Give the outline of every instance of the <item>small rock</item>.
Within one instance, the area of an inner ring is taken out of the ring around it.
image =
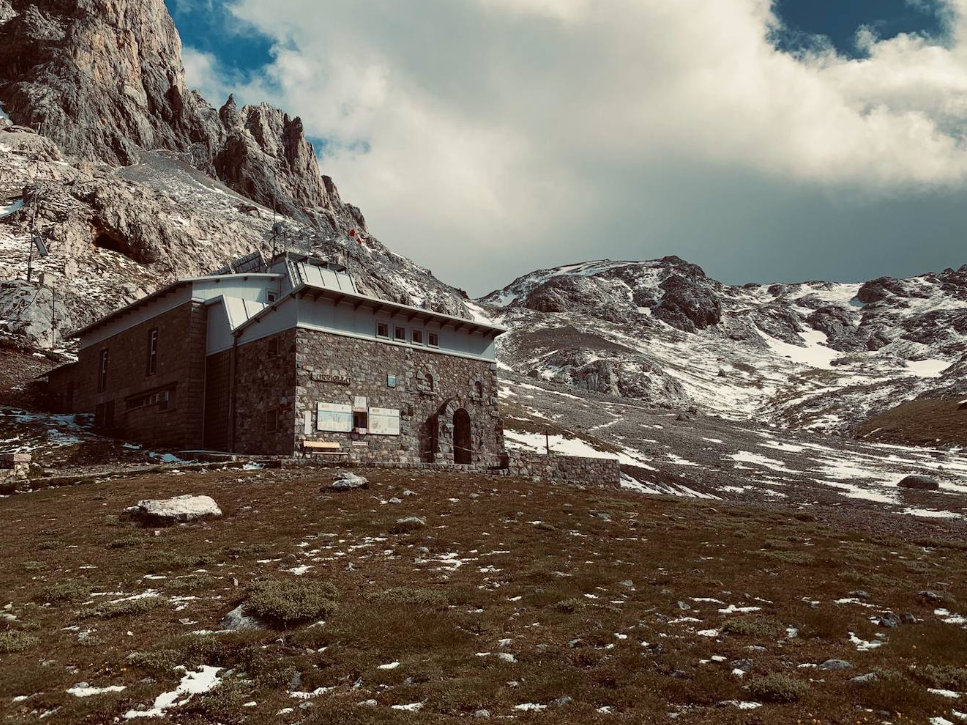
[[[484,709],[480,709],[474,712],[474,717],[476,718],[484,719],[492,717],[490,711]]]
[[[820,669],[829,670],[835,670],[848,669],[852,667],[850,663],[844,660],[836,659],[829,659],[820,665]]]
[[[169,499],[147,500],[139,501],[137,505],[125,509],[124,513],[129,516],[146,524],[157,525],[170,525],[181,522],[187,522],[204,518],[217,518],[222,516],[222,512],[214,500],[208,496],[183,495]]]
[[[929,590],[924,590],[919,593],[919,597],[930,602],[934,602],[935,603],[944,601],[944,597],[936,592]]]
[[[241,631],[263,629],[263,626],[255,619],[249,616],[244,613],[244,605],[240,605],[231,611],[221,620],[220,624],[223,629],[233,631]]]
[[[687,611],[691,610],[691,606],[687,603],[681,600],[677,602],[677,604],[678,608],[683,611]]]
[[[347,471],[342,471],[337,474],[337,478],[329,486],[323,487],[323,490],[342,491],[347,491],[359,489],[369,489],[369,483],[367,479]]]
[[[565,706],[573,701],[572,697],[565,695],[554,700],[552,703],[554,706],[561,707]]]
[[[415,516],[409,516],[397,519],[396,523],[403,526],[421,528],[426,526],[426,520],[423,518]]]
[[[622,580],[619,584],[624,587],[629,589],[633,589],[634,588],[634,584],[632,580]]]
[[[900,613],[900,622],[903,624],[914,624],[918,621],[916,617],[911,613]]]
[[[731,662],[730,665],[733,670],[740,670],[747,673],[752,671],[754,667],[753,661],[746,659],[739,659]]]
[[[867,600],[871,598],[871,595],[867,592],[863,590],[855,590],[850,592],[849,591],[849,596],[855,598]]]
[[[378,706],[378,702],[374,699],[368,699],[357,703],[357,706],[374,708]]]
[[[899,617],[894,612],[888,612],[879,618],[878,622],[879,626],[887,628],[895,628],[899,625],[900,621]]]
[[[927,476],[917,475],[910,475],[901,480],[898,485],[902,488],[920,490],[934,491],[939,490],[940,486],[939,482],[935,479]]]
[[[852,678],[851,677],[851,682],[858,683],[868,683],[877,681],[878,677],[877,677],[876,673],[868,673]]]
[[[388,500],[388,503],[393,504],[398,504],[402,503],[402,500],[397,497],[393,497]]]

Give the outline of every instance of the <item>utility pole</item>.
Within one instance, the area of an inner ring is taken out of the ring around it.
[[[545,430],[545,438],[546,454],[550,456],[549,435],[549,431],[546,427]]]

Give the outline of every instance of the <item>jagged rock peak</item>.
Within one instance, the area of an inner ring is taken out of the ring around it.
[[[164,150],[182,153],[193,166],[261,204],[330,232],[365,224],[355,207],[343,206],[331,180],[323,179],[302,121],[266,104],[238,107],[234,95],[217,111],[197,93],[186,88],[180,37],[162,0],[0,0],[0,101],[14,123],[30,127],[53,140],[68,156],[125,167],[142,161],[144,151]]]

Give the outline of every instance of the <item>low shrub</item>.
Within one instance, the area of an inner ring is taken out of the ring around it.
[[[727,619],[722,626],[722,631],[729,634],[759,638],[779,639],[786,630],[781,622],[773,617],[755,616],[745,616]]]
[[[17,630],[9,630],[0,633],[0,653],[5,654],[20,652],[30,648],[39,644],[40,640],[37,636]]]
[[[294,579],[288,580],[264,580],[256,582],[251,586],[246,603],[246,610],[255,616],[267,622],[285,627],[315,619],[328,618],[336,609],[337,589],[330,583],[307,579]]]
[[[68,581],[50,585],[43,590],[39,599],[45,603],[52,604],[67,602],[68,603],[75,603],[84,600],[89,596],[90,591],[90,587],[85,581]]]
[[[749,692],[757,700],[769,703],[791,703],[800,700],[808,691],[808,687],[803,681],[781,673],[774,673],[752,679],[749,684]]]
[[[916,671],[918,677],[934,688],[961,692],[967,689],[967,668],[948,665],[928,665]]]

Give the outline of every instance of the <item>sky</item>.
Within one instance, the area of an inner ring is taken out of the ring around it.
[[[524,0],[166,0],[183,40],[187,82],[218,107],[232,91],[243,104],[267,101],[302,119],[325,172],[335,179],[343,198],[363,208],[370,231],[392,250],[428,267],[441,279],[481,296],[532,270],[592,259],[650,259],[674,254],[701,265],[709,275],[729,283],[814,280],[861,281],[883,275],[906,276],[967,264],[967,0]]]

